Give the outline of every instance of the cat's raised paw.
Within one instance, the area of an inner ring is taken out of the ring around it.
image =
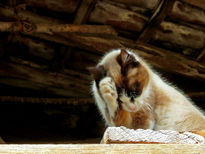
[[[104,95],[109,95],[116,99],[117,99],[117,93],[115,84],[111,77],[105,77],[104,79],[100,81],[99,85],[101,93]]]
[[[101,80],[99,84],[99,88],[103,98],[104,98],[105,102],[109,105],[107,106],[113,110],[116,110],[118,106],[117,99],[118,96],[115,84],[111,77],[105,77],[105,78]]]
[[[117,100],[118,96],[115,84],[111,77],[105,77],[105,78],[101,80],[99,84],[100,92],[104,100],[107,104],[107,105],[109,112],[110,116],[113,117],[115,116],[115,113],[118,107],[118,103]]]

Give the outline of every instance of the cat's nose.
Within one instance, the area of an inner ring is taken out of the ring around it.
[[[133,107],[129,107],[130,110],[134,112],[135,110],[136,112],[136,106],[131,106]]]

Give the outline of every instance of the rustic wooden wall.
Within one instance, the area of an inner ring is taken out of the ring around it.
[[[57,129],[59,127],[64,127],[71,131],[68,124],[60,125],[57,121],[63,118],[66,124],[71,115],[64,112],[72,113],[72,108],[68,107],[66,111],[60,112],[65,107],[75,105],[76,109],[75,115],[79,122],[86,121],[86,118],[92,121],[99,121],[100,125],[94,122],[91,132],[100,131],[89,136],[99,137],[104,127],[99,115],[96,117],[91,115],[97,114],[90,91],[90,85],[91,79],[86,67],[95,65],[100,57],[109,50],[115,48],[130,48],[145,59],[168,80],[183,90],[195,101],[197,105],[205,109],[205,28],[205,5],[203,1],[199,0],[192,1],[184,0],[129,0],[125,1],[121,0],[57,0],[42,1],[26,0],[2,0],[0,3],[0,91],[0,105],[2,109],[2,116],[10,116],[9,121],[21,112],[29,111],[34,114],[34,108],[37,110],[36,117],[41,118],[37,115],[47,113],[46,108],[52,111],[55,104],[59,107],[58,111],[50,112],[45,119],[52,115],[57,116],[57,119],[54,124],[57,132],[62,130]],[[4,126],[1,130],[11,136],[11,129],[6,129],[9,127],[16,127],[20,130],[23,126],[19,125],[7,125],[5,121]],[[28,123],[29,119],[21,116],[15,119],[16,121]],[[82,106],[88,106],[84,113],[81,109]],[[15,135],[21,133],[21,131],[16,131]],[[40,121],[34,124],[41,125]],[[19,110],[19,105],[24,110]],[[78,125],[79,129],[83,125]],[[89,128],[82,127],[86,130]]]

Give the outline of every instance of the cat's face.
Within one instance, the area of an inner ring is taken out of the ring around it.
[[[116,87],[118,91],[118,99],[121,103],[122,107],[126,110],[130,112],[136,112],[138,104],[137,105],[137,100],[143,91],[143,89],[147,86],[149,78],[148,73],[146,69],[143,65],[141,61],[132,53],[123,49],[119,50],[116,50],[109,53],[103,58],[97,66],[92,68],[91,74],[92,74],[97,84],[98,84],[100,80],[106,76],[110,76],[114,80]]]

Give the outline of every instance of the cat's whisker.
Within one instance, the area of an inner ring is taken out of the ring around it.
[[[152,108],[150,104],[146,103],[145,103],[147,108],[148,108],[149,111],[152,111]]]

